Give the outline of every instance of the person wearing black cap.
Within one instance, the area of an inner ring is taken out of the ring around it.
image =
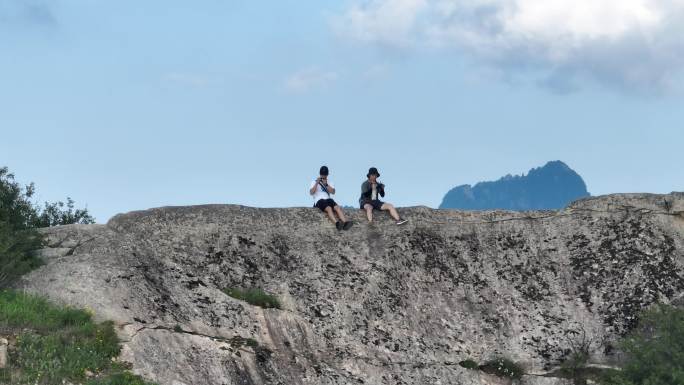
[[[385,197],[385,186],[377,180],[380,175],[376,167],[371,167],[367,175],[367,180],[363,182],[361,187],[360,208],[365,211],[369,222],[372,222],[373,216],[373,210],[389,211],[391,217],[395,220],[397,225],[405,224],[407,220],[402,219],[393,205],[389,203],[381,202],[380,197]]]
[[[336,191],[333,185],[328,180],[329,170],[327,166],[321,166],[319,173],[319,177],[313,181],[308,192],[313,196],[315,202],[314,207],[316,207],[327,214],[330,219],[335,223],[338,230],[347,230],[352,226],[352,222],[348,221],[347,220],[341,208],[332,198]],[[339,218],[339,221],[335,216],[335,212]]]

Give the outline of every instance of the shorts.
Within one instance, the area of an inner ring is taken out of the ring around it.
[[[321,211],[325,211],[327,207],[329,207],[333,208],[338,205],[337,204],[333,199],[319,199],[314,206],[315,207],[319,208]]]
[[[378,210],[379,211],[384,204],[385,203],[379,200],[367,200],[362,203],[360,208],[363,210],[365,205],[368,204],[372,205],[374,210]]]

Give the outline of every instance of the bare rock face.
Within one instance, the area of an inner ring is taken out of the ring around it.
[[[0,338],[0,369],[3,369],[7,367],[8,359],[7,353],[8,351],[8,340],[4,338]]]
[[[499,355],[520,363],[528,373],[521,383],[556,385],[567,381],[540,376],[558,366],[580,338],[590,342],[593,364],[612,364],[617,357],[614,340],[634,327],[640,310],[657,301],[681,303],[684,295],[684,193],[665,195],[616,195],[580,200],[562,211],[530,212],[472,212],[440,211],[419,207],[400,210],[411,222],[399,227],[382,215],[370,226],[360,213],[350,213],[356,224],[350,231],[339,232],[317,210],[308,208],[262,209],[225,205],[161,208],[119,215],[104,225],[74,225],[46,229],[49,247],[42,252],[47,264],[24,278],[20,286],[59,302],[93,310],[98,318],[115,320],[124,341],[121,359],[132,363],[134,372],[163,385],[286,384],[507,384],[511,382],[457,365],[467,358],[480,363]],[[281,299],[283,309],[263,309],[225,295],[223,288],[261,288]]]

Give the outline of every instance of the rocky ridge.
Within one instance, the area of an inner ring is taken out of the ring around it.
[[[619,357],[613,341],[634,326],[639,310],[656,301],[681,304],[684,293],[684,193],[666,195],[626,194],[583,199],[560,211],[513,212],[503,211],[469,212],[434,210],[422,207],[400,209],[410,224],[398,227],[382,215],[370,226],[358,211],[350,215],[358,223],[348,232],[338,232],[317,210],[309,208],[261,209],[229,205],[166,207],[118,215],[104,225],[73,225],[45,229],[48,246],[41,253],[47,264],[23,278],[18,286],[61,303],[91,309],[99,319],[113,319],[124,342],[120,359],[132,363],[134,372],[163,385],[283,384],[499,384],[511,382],[457,365],[464,359],[482,361],[502,355],[522,364],[527,373],[520,382],[528,384],[562,384],[568,381],[545,376],[569,355],[573,339],[583,335],[592,342],[592,363],[611,366]],[[226,295],[222,289],[258,287],[278,296],[283,309],[261,309]]]

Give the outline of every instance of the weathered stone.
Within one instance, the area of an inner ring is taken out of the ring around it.
[[[8,363],[8,340],[4,338],[0,338],[0,369],[3,369],[7,367]]]
[[[60,258],[68,255],[72,252],[72,248],[43,248],[45,249],[40,249],[36,251],[36,255],[44,260],[49,260],[55,258]]]
[[[121,360],[131,362],[134,372],[163,385],[284,384],[494,384],[508,381],[457,365],[467,358],[480,363],[500,355],[520,363],[528,373],[543,374],[557,367],[569,353],[571,339],[584,334],[592,343],[592,364],[611,364],[615,357],[615,340],[635,326],[639,311],[656,301],[679,303],[684,294],[684,193],[666,195],[629,194],[583,199],[560,211],[530,212],[478,212],[440,211],[421,207],[400,209],[410,224],[397,227],[383,214],[370,226],[359,212],[348,213],[358,223],[349,231],[338,232],[318,210],[308,208],[262,209],[225,205],[160,208],[118,215],[106,225],[62,226],[45,230],[52,248],[70,248],[70,252],[22,278],[21,287],[59,302],[92,309],[98,318],[115,320],[123,342]],[[278,296],[284,309],[262,309],[227,296],[222,289],[258,287]],[[520,383],[560,385],[566,380],[526,375]]]
[[[520,385],[572,385],[573,381],[569,379],[562,379],[549,377],[537,376],[532,376],[526,375],[521,378]]]

